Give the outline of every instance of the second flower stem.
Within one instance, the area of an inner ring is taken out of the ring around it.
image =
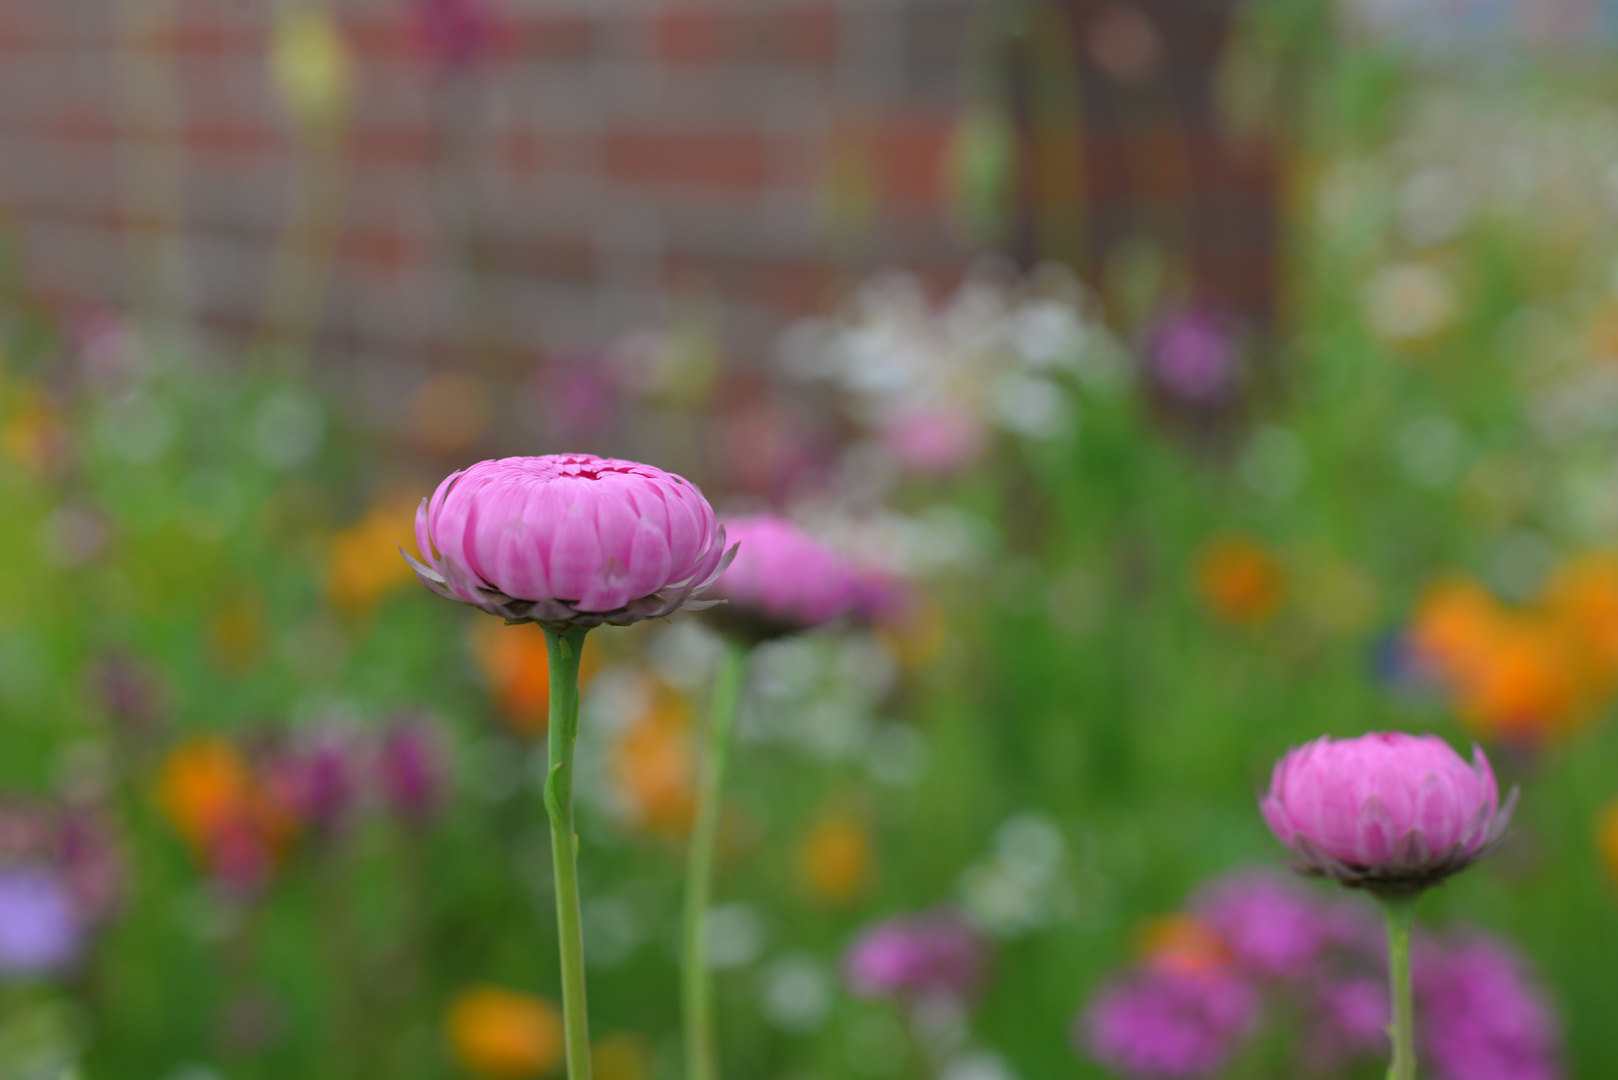
[[[726,761],[739,700],[747,651],[743,645],[726,640],[714,681],[686,872],[682,944],[682,1001],[686,1064],[685,1080],[718,1080],[719,1074],[712,1004],[712,987],[707,964],[706,916],[709,907]]]
[[[1415,897],[1381,897],[1387,929],[1389,954],[1390,989],[1393,1017],[1389,1030],[1392,1047],[1392,1057],[1387,1080],[1416,1080],[1417,1074],[1414,1038],[1414,1014],[1411,973],[1411,943]]]
[[[591,1076],[581,916],[577,872],[577,838],[573,815],[574,751],[577,737],[579,701],[578,684],[579,666],[586,630],[574,629],[559,632],[546,629],[549,666],[549,688],[548,771],[543,795],[550,822],[560,953],[567,1080],[588,1080]]]

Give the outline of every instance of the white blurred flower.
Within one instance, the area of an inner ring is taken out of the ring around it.
[[[823,1026],[828,1018],[835,995],[835,982],[828,964],[816,955],[801,951],[783,955],[771,960],[761,973],[759,1003],[764,1017],[778,1028],[791,1033],[811,1032]]]
[[[1379,270],[1366,284],[1362,296],[1366,319],[1374,333],[1385,341],[1398,344],[1421,339],[1448,325],[1458,315],[1459,303],[1454,287],[1447,276],[1434,267],[1420,264],[1394,264]]]

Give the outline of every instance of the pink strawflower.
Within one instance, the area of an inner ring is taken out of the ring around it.
[[[1479,937],[1450,947],[1417,947],[1413,967],[1423,1048],[1438,1080],[1558,1080],[1563,1074],[1560,1062],[1560,1032],[1550,1008],[1525,978],[1524,964],[1503,945]]]
[[[1263,975],[1293,978],[1304,975],[1335,937],[1337,914],[1287,881],[1261,871],[1226,877],[1213,884],[1193,901],[1192,910],[1202,924],[1217,934],[1238,965]]]
[[[717,601],[695,601],[694,596],[718,577],[726,565],[725,532],[700,490],[683,478],[643,464],[578,453],[488,460],[447,477],[417,511],[416,538],[423,562],[406,555],[420,580],[439,596],[467,603],[511,621],[532,621],[552,629],[628,624],[673,613],[682,607],[698,610]]]
[[[722,530],[737,546],[737,556],[715,583],[713,593],[729,601],[710,615],[721,627],[757,640],[820,626],[849,613],[856,598],[856,575],[853,566],[843,557],[790,522],[773,515],[763,514],[725,519]]]
[[[972,998],[980,986],[986,964],[985,945],[977,933],[957,914],[944,910],[890,919],[867,928],[850,946],[844,957],[844,971],[851,990],[861,997],[947,997],[962,1001]]]
[[[1515,788],[1502,806],[1494,776],[1483,751],[1475,747],[1470,765],[1439,737],[1391,732],[1337,741],[1324,737],[1289,751],[1277,764],[1260,807],[1271,830],[1296,856],[1295,868],[1306,875],[1331,877],[1345,884],[1381,892],[1414,892],[1436,883],[1492,851],[1502,840],[1518,796]]]
[[[1075,1034],[1105,1066],[1145,1080],[1185,1080],[1214,1076],[1222,1070],[1256,1020],[1258,1001],[1255,991],[1244,980],[1229,974],[1150,970],[1104,991],[1080,1017]]]

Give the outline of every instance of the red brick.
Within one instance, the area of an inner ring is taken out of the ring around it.
[[[704,131],[657,131],[628,129],[609,132],[604,141],[602,157],[605,170],[615,179],[652,186],[685,186],[757,192],[768,182],[769,148],[759,132],[745,129],[716,129]]]
[[[436,156],[437,141],[432,131],[424,128],[363,128],[349,133],[346,150],[352,157],[371,162],[385,162],[414,166],[425,166],[433,162]]]
[[[652,29],[658,57],[667,64],[709,64],[717,62],[727,54],[735,17],[707,6],[674,3],[665,7],[654,16]]]
[[[944,159],[953,131],[953,118],[946,115],[913,114],[897,116],[877,123],[870,130],[867,143],[869,158],[878,189],[884,201],[907,208],[930,208],[941,204]]]
[[[585,59],[594,51],[595,26],[587,16],[556,13],[531,16],[516,26],[512,34],[516,41],[515,47],[525,59],[554,61]]]

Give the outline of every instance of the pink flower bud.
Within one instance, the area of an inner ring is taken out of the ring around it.
[[[420,580],[433,592],[514,621],[533,621],[553,629],[627,624],[668,615],[683,607],[698,610],[714,603],[692,599],[721,573],[726,562],[725,533],[700,490],[684,479],[648,465],[581,454],[491,459],[449,476],[417,511],[416,536],[423,563],[405,554]]]
[[[1327,736],[1289,751],[1276,766],[1261,808],[1273,833],[1296,854],[1296,869],[1308,875],[1331,877],[1347,885],[1385,893],[1411,893],[1436,883],[1491,852],[1502,840],[1516,802],[1515,788],[1502,806],[1494,775],[1481,749],[1474,747],[1473,763],[1468,764],[1442,738],[1392,732],[1334,741]]]
[[[819,626],[849,613],[856,597],[856,572],[847,560],[791,523],[774,515],[763,514],[727,519],[724,528],[730,539],[737,542],[737,556],[715,584],[714,592],[729,602],[711,616],[725,629],[758,640]]]

